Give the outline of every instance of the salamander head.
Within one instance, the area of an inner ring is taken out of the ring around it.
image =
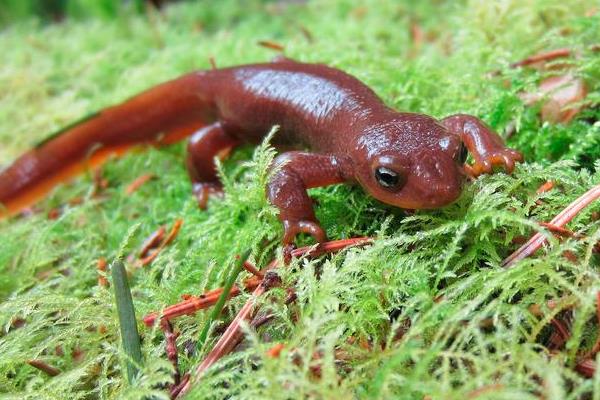
[[[434,120],[424,117],[417,125],[412,121],[386,125],[383,138],[381,130],[375,135],[371,133],[364,136],[363,140],[371,139],[377,141],[377,145],[357,147],[362,161],[356,172],[358,181],[369,194],[382,202],[405,209],[429,209],[441,207],[450,204],[460,196],[464,179],[463,166],[467,153],[460,139]]]

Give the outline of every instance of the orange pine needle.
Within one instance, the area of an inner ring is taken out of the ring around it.
[[[159,246],[162,241],[163,241],[166,230],[164,226],[161,226],[158,230],[154,231],[143,243],[139,252],[139,257],[144,258],[148,255],[149,251]]]
[[[31,366],[46,373],[48,375],[53,377],[58,375],[62,372],[60,370],[40,360],[28,360],[27,363]]]
[[[578,213],[600,197],[600,185],[597,185],[574,201],[553,219],[550,222],[551,225],[558,227],[562,227],[572,220]],[[508,268],[512,266],[517,262],[526,258],[536,252],[546,241],[546,237],[538,232],[533,236],[522,246],[503,261],[502,266]]]
[[[278,51],[282,51],[284,50],[284,46],[280,44],[273,41],[267,40],[263,40],[258,42],[258,45],[263,47]]]
[[[553,50],[536,54],[514,63],[510,65],[513,68],[531,65],[536,63],[549,61],[554,59],[567,57],[571,55],[571,50],[567,48],[561,48]]]
[[[143,185],[149,181],[157,177],[153,174],[144,174],[137,178],[126,187],[125,192],[126,194],[130,195],[136,191]]]
[[[549,191],[553,189],[554,187],[554,182],[549,180],[550,181],[547,181],[543,184],[537,189],[536,194],[541,194]]]
[[[98,285],[101,287],[108,287],[108,281],[104,273],[106,272],[107,268],[107,264],[106,259],[102,257],[97,260],[97,269],[99,273],[98,278]]]
[[[183,219],[177,219],[173,225],[170,232],[161,244],[154,251],[144,258],[140,260],[140,265],[145,266],[149,265],[168,244],[174,240],[178,233],[183,223]]]
[[[231,351],[243,337],[243,333],[241,327],[244,322],[249,320],[256,311],[254,306],[257,298],[261,296],[272,287],[278,284],[279,277],[274,274],[272,275],[267,272],[279,266],[278,260],[273,260],[268,266],[264,268],[265,273],[265,277],[256,288],[251,297],[244,305],[210,352],[196,370],[193,378],[183,386],[177,396],[178,397],[185,395],[191,387],[193,380],[197,380],[201,378],[205,371],[221,358]],[[314,256],[340,250],[350,246],[370,243],[373,239],[365,237],[347,239],[323,243],[315,246],[307,246],[291,251],[291,257],[297,257],[305,255],[310,256]]]
[[[281,343],[277,343],[267,351],[266,355],[270,358],[279,358],[281,351],[284,349],[285,345]]]
[[[245,261],[243,265],[243,268],[250,273],[258,277],[262,278],[264,275],[261,271],[256,268],[253,264],[248,261]]]

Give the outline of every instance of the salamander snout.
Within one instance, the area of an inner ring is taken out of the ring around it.
[[[377,156],[372,159],[368,175],[359,175],[359,180],[363,187],[374,197],[383,202],[397,207],[409,209],[427,209],[438,208],[450,204],[460,196],[464,176],[459,163],[450,152],[428,148],[415,152],[410,155],[388,154]]]
[[[413,162],[413,167],[411,173],[412,188],[413,196],[420,199],[422,206],[418,208],[435,208],[444,206],[453,202],[460,196],[462,190],[463,174],[456,161],[446,153],[433,152],[425,150],[414,155]]]

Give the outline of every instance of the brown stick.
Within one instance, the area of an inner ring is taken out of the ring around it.
[[[168,307],[163,310],[162,313],[154,312],[146,315],[143,319],[144,324],[149,327],[153,326],[158,318],[169,320],[184,315],[191,315],[198,311],[205,309],[215,304],[223,291],[220,287],[199,296],[189,296],[183,301]],[[261,279],[257,277],[253,277],[245,281],[245,290],[250,291],[254,290],[260,284]],[[235,286],[230,290],[229,298],[238,296],[241,292],[237,286]]]
[[[572,231],[566,228],[559,226],[554,225],[550,223],[542,222],[538,223],[544,227],[548,229],[548,230],[561,236],[568,237],[576,237],[580,238],[579,236]]]
[[[189,383],[190,375],[191,374],[187,373],[182,377],[180,384],[173,386],[170,391],[170,398],[172,399],[176,399],[183,388]]]
[[[572,220],[580,211],[599,198],[600,198],[600,185],[597,185],[581,196],[570,204],[560,213],[550,221],[550,224],[556,227],[562,227]],[[546,241],[546,237],[538,232],[522,246],[503,261],[502,266],[506,268],[510,268],[517,262],[535,253]]]
[[[545,193],[553,189],[554,187],[554,182],[550,180],[548,180],[543,184],[536,190],[536,194],[540,194]]]
[[[154,174],[145,174],[140,176],[133,181],[126,187],[125,192],[126,194],[130,195],[133,193],[137,190],[143,185],[156,177]]]
[[[283,51],[285,47],[281,44],[268,40],[263,40],[258,42],[258,45],[266,48],[278,51]]]
[[[513,68],[525,66],[533,64],[544,61],[549,61],[557,58],[561,58],[570,56],[572,52],[569,48],[562,48],[536,54],[514,63],[510,65]]]
[[[166,341],[165,349],[168,361],[169,360],[174,368],[174,382],[172,386],[173,388],[179,385],[180,381],[180,374],[178,364],[178,353],[177,348],[176,341],[178,334],[174,332],[171,323],[167,320],[161,320],[161,327],[165,336],[165,343]]]
[[[250,273],[262,279],[264,275],[261,271],[256,268],[253,264],[246,260],[243,265],[243,268]]]
[[[278,260],[274,260],[264,269],[265,276],[261,283],[254,291],[251,298],[247,301],[210,352],[196,370],[193,378],[182,387],[177,396],[178,397],[185,395],[190,388],[193,382],[199,380],[208,368],[233,349],[242,338],[243,334],[241,327],[242,321],[246,321],[250,319],[255,311],[254,306],[257,299],[269,289],[279,282],[279,277],[271,270],[279,266]],[[363,237],[358,238],[347,239],[323,243],[316,246],[308,246],[293,250],[290,253],[292,257],[298,257],[303,255],[316,256],[325,253],[337,251],[353,245],[362,245],[372,242],[371,238]]]
[[[197,296],[186,296],[185,300],[179,303],[167,307],[160,312],[154,312],[147,315],[143,318],[144,324],[149,327],[153,326],[156,321],[159,317],[170,320],[177,317],[185,315],[191,315],[196,312],[214,305],[222,291],[221,287]],[[357,246],[369,243],[373,240],[367,237],[358,237],[360,238],[346,239],[324,243],[318,246],[308,246],[296,249],[291,251],[291,257],[299,257],[303,255],[317,256],[320,254],[337,251],[349,246]],[[244,285],[244,289],[248,291],[254,290],[261,283],[261,277],[254,276],[245,281]],[[235,285],[230,292],[229,298],[237,296],[241,293],[240,289]],[[274,260],[260,272],[262,273],[276,267],[277,260]]]
[[[282,343],[277,343],[269,349],[266,354],[268,356],[266,357],[274,358],[278,358],[281,352],[285,347],[286,346]]]
[[[98,280],[98,285],[102,287],[108,287],[108,281],[105,274],[107,269],[107,264],[106,259],[102,257],[97,260]]]
[[[596,362],[592,359],[587,359],[582,361],[575,366],[575,370],[583,375],[588,378],[592,378],[594,376],[596,368]]]
[[[191,388],[192,380],[198,380],[204,375],[205,371],[221,358],[232,350],[239,342],[243,336],[241,328],[242,323],[250,319],[254,311],[254,306],[257,299],[275,284],[279,277],[271,271],[254,291],[251,298],[247,301],[210,352],[200,365],[196,369],[194,378],[189,381],[179,392],[178,397],[184,395]]]
[[[27,363],[31,366],[46,373],[48,375],[53,377],[58,375],[62,372],[60,370],[54,367],[49,365],[43,361],[39,360],[28,360]]]
[[[178,233],[183,223],[183,219],[177,219],[174,223],[172,228],[168,235],[163,244],[165,246],[167,245],[174,240]]]
[[[148,253],[153,249],[159,246],[163,240],[166,230],[164,226],[161,226],[158,230],[154,231],[143,243],[140,249],[139,253],[139,257],[143,259],[143,258],[147,257]]]
[[[159,246],[158,248],[151,253],[146,257],[139,261],[142,266],[150,264],[158,255],[162,249],[168,245],[177,235],[183,222],[183,219],[177,219],[168,235],[165,239]]]

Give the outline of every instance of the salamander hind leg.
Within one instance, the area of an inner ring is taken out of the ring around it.
[[[323,186],[344,182],[346,178],[340,162],[335,156],[297,152],[287,152],[277,157],[272,165],[276,170],[267,186],[267,195],[271,203],[280,210],[279,218],[283,224],[284,228],[283,244],[290,244],[294,242],[296,236],[301,233],[308,233],[319,243],[326,241],[326,235],[315,216],[311,199],[306,192],[308,188]]]
[[[222,159],[228,155],[231,149],[239,144],[238,140],[227,134],[221,123],[217,122],[199,130],[190,137],[187,148],[187,168],[192,181],[193,188],[193,192],[201,209],[205,209],[210,195],[222,195],[222,187],[218,179],[216,167],[214,160],[215,157]]]

